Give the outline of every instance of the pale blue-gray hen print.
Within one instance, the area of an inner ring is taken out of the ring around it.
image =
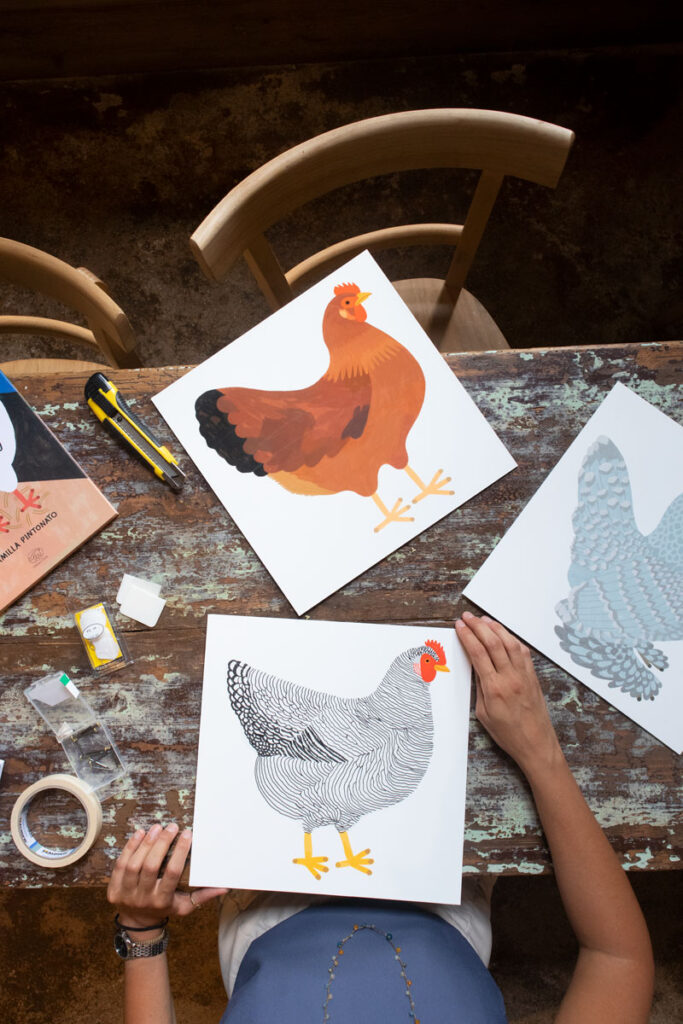
[[[576,664],[590,669],[591,673],[638,700],[655,699],[663,684],[652,668],[664,673],[669,663],[665,654],[653,645],[657,642],[683,640],[683,492],[672,502],[656,528],[648,535],[643,535],[636,524],[628,470],[620,451],[610,439],[602,435],[588,450],[579,473],[578,504],[573,516],[574,537],[568,578],[572,593],[554,609],[564,625],[554,627],[562,646]]]

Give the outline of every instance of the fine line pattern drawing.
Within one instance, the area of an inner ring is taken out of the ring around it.
[[[427,640],[424,645],[403,651],[394,659],[376,689],[364,697],[343,697],[314,690],[282,679],[234,658],[227,667],[227,686],[230,703],[257,755],[254,770],[256,784],[266,803],[281,815],[300,821],[304,831],[304,856],[292,859],[318,879],[328,871],[327,857],[313,855],[312,831],[333,824],[340,836],[345,856],[335,867],[352,867],[365,875],[372,875],[370,848],[354,853],[347,833],[361,817],[401,802],[416,790],[430,765],[434,732],[430,686],[438,672],[449,672],[442,644]]]
[[[639,530],[634,514],[633,498],[628,469],[618,447],[603,434],[591,445],[584,458],[578,477],[578,503],[572,519],[574,534],[568,580],[572,592],[554,608],[563,625],[554,627],[561,646],[577,664],[588,668],[592,674],[639,701],[656,699],[664,682],[657,673],[665,673],[670,660],[654,643],[683,640],[683,493],[670,503],[656,528],[646,536]]]

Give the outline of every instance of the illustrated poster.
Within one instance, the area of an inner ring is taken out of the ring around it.
[[[452,629],[208,615],[190,883],[194,885],[453,903],[460,902],[471,669]]]
[[[683,750],[683,428],[624,385],[617,383],[467,587],[464,594],[676,752]]]
[[[6,377],[0,371],[0,611],[4,610],[69,555],[114,518],[118,513]]]
[[[363,253],[158,394],[155,404],[298,614],[305,612],[514,468],[515,462],[370,255]]]

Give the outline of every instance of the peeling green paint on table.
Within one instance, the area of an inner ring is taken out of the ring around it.
[[[0,783],[0,869],[4,883],[16,886],[103,884],[131,827],[174,818],[182,827],[192,823],[206,613],[294,616],[292,609],[187,456],[181,459],[188,481],[177,497],[113,444],[81,401],[85,375],[75,374],[18,379],[14,383],[119,510],[119,517],[0,617],[0,715],[5,772]],[[681,421],[682,342],[635,346],[448,355],[449,364],[518,461],[517,469],[318,606],[307,617],[447,626],[467,605],[461,591],[617,379],[630,386],[665,413]],[[680,761],[673,753],[540,655],[535,659],[557,731],[580,785],[625,868],[635,870],[681,867]],[[104,830],[88,855],[72,867],[53,871],[32,866],[16,852],[8,831],[12,802],[25,787],[47,773],[68,770],[61,749],[23,696],[22,690],[39,675],[59,669],[71,674],[110,727],[130,770],[103,803]],[[472,714],[464,861],[466,873],[540,873],[549,870],[549,858],[527,785],[512,762],[493,745]],[[72,610],[103,598],[116,609],[115,595],[124,570],[156,581],[168,603],[157,627],[151,631],[124,617],[115,617],[132,653],[133,663],[105,678],[92,678],[71,619]],[[174,451],[180,448],[148,399],[188,368],[170,367],[115,372],[116,383]]]

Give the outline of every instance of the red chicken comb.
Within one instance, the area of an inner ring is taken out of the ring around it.
[[[344,283],[334,287],[334,292],[335,296],[349,295],[350,296],[357,295],[360,291],[359,287],[354,283]]]
[[[437,664],[446,665],[446,658],[444,648],[439,642],[432,640],[427,640],[424,645],[436,654],[436,658]]]

